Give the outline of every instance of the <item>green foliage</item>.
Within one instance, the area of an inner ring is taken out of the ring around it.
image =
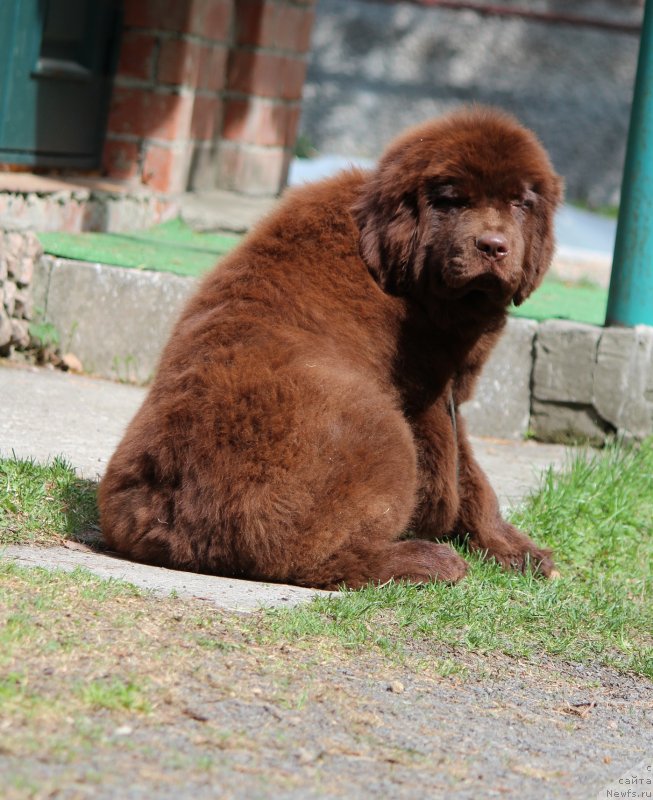
[[[310,138],[305,134],[301,134],[297,137],[294,149],[294,154],[297,158],[306,159],[316,156],[317,152]]]
[[[132,681],[125,681],[118,679],[109,679],[105,680],[95,680],[79,687],[78,693],[83,702],[94,709],[104,709],[112,711],[134,711],[147,712],[151,711],[151,705],[145,696],[142,688],[136,683]]]
[[[0,545],[31,541],[55,541],[72,535],[97,522],[96,486],[94,482],[80,478],[64,459],[56,458],[49,464],[41,465],[29,459],[5,458],[0,460]]]
[[[42,349],[50,347],[57,347],[60,343],[60,336],[58,331],[52,323],[41,321],[33,321],[29,323],[29,333],[33,343],[38,347]]]

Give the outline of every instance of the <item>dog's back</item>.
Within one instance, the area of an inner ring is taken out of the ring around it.
[[[404,480],[407,496],[414,492],[414,457],[409,430],[396,409],[388,372],[397,331],[397,301],[381,292],[358,255],[357,231],[349,210],[363,177],[353,171],[316,186],[296,191],[205,279],[185,309],[164,352],[152,388],[113,457],[100,487],[101,528],[109,546],[138,560],[173,567],[219,574],[307,582],[300,563],[311,546],[317,566],[347,528],[356,525],[373,487],[366,485],[365,470],[380,469],[393,489]],[[361,436],[367,449],[384,428],[387,414],[396,415],[403,445],[389,437],[373,446],[379,463],[367,465],[354,446]],[[409,469],[393,463],[392,451],[408,451]],[[405,511],[401,519],[388,518],[396,526],[409,522]]]

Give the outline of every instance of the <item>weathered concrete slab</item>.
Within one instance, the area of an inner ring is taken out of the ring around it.
[[[590,404],[593,398],[594,368],[601,329],[591,325],[561,320],[547,320],[538,326],[537,333],[533,379],[533,394],[538,400],[584,404]]]
[[[606,328],[602,333],[598,348],[594,382],[594,397],[593,404],[598,414],[621,434],[641,439],[652,432],[653,425],[653,394],[648,389],[653,380],[653,329],[645,326],[635,328]]]
[[[182,196],[179,201],[180,217],[192,228],[199,231],[223,230],[242,234],[247,231],[272,209],[277,202],[277,198],[246,196],[223,190],[213,189],[204,191],[190,192]]]
[[[519,439],[524,437],[528,431],[530,419],[530,386],[533,363],[532,352],[535,335],[538,327],[535,321],[523,319],[509,319],[505,332],[484,367],[473,398],[461,408],[470,429],[475,435]]]
[[[614,434],[614,430],[602,420],[591,404],[583,405],[565,403],[545,402],[533,398],[531,408],[531,431],[542,441],[565,443],[585,442],[595,446],[603,445],[608,437]]]
[[[90,479],[96,479],[104,473],[110,456],[120,440],[128,423],[140,405],[145,395],[143,388],[110,381],[63,373],[55,370],[12,366],[0,360],[0,453],[5,456],[15,453],[17,457],[34,458],[43,463],[60,454],[73,464],[81,475]]]
[[[561,440],[585,438],[594,443],[602,443],[608,436],[616,434],[628,438],[642,439],[653,431],[653,394],[650,389],[653,379],[653,329],[645,326],[633,328],[603,328],[564,321],[548,321],[539,325],[536,335],[535,359],[531,408],[531,427],[539,437],[551,440]]]
[[[62,351],[75,353],[81,360],[85,371],[118,380],[144,383],[153,376],[160,354],[183,304],[195,288],[195,280],[164,273],[140,271],[98,264],[46,257],[39,274],[47,276],[49,271],[47,295],[44,302],[45,321],[53,324],[60,334]]]
[[[157,567],[132,562],[110,555],[89,550],[69,549],[63,546],[49,547],[8,546],[0,549],[0,558],[8,558],[23,566],[72,571],[78,568],[83,568],[102,578],[125,581],[160,596],[168,596],[173,592],[182,597],[188,597],[208,601],[221,608],[241,612],[251,612],[263,607],[280,606],[290,607],[310,600],[317,596],[328,596],[336,593],[316,590],[282,584],[272,584],[224,578]]]

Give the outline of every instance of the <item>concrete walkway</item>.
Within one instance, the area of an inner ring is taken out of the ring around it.
[[[95,479],[101,476],[129,421],[142,401],[146,390],[135,386],[43,369],[18,366],[0,362],[0,456],[14,455],[44,461],[57,455],[64,456],[84,477]],[[126,580],[162,595],[175,591],[181,596],[189,596],[208,600],[223,608],[246,611],[265,605],[289,605],[312,598],[317,592],[296,587],[231,580],[210,576],[203,576],[136,564],[87,549],[10,547],[0,553],[26,565],[54,566],[67,569],[83,566],[103,577]],[[567,452],[562,446],[520,441],[473,439],[475,453],[490,477],[504,508],[517,504],[538,485],[542,471],[550,466],[559,467],[565,463]]]

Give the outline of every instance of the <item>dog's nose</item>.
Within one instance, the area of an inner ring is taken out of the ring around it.
[[[495,260],[499,260],[505,257],[509,251],[508,241],[506,237],[499,233],[493,232],[487,232],[477,238],[475,243],[478,250],[488,257]]]

